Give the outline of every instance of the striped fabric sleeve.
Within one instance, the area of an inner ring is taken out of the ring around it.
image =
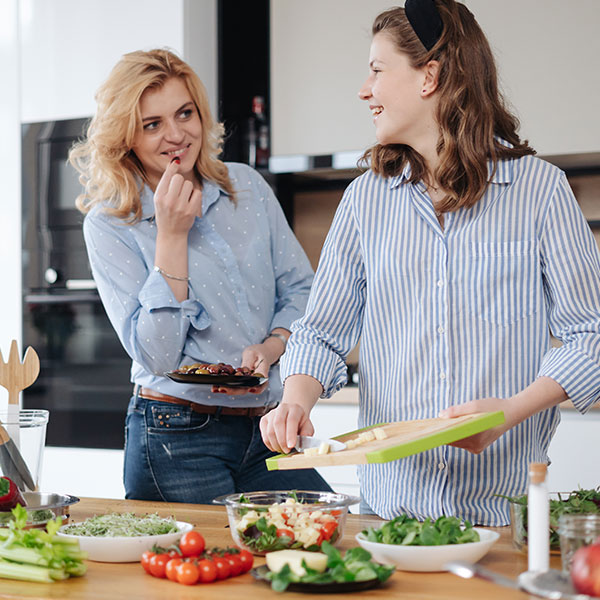
[[[600,399],[600,255],[597,244],[569,186],[563,174],[552,198],[544,226],[541,242],[542,261],[546,294],[550,301],[549,320],[551,331],[563,344],[560,348],[554,348],[544,357],[538,374],[553,378],[563,387],[578,410],[585,412]]]
[[[360,334],[365,295],[365,285],[364,268],[354,206],[354,185],[350,184],[341,201],[322,250],[319,265],[311,291],[306,314],[291,327],[293,332],[282,360],[282,379],[294,374],[304,374],[312,376],[322,384],[324,391],[322,397],[329,397],[347,383],[346,357],[357,342]]]

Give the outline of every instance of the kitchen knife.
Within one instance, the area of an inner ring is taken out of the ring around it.
[[[310,436],[303,436],[299,435],[297,439],[295,449],[301,452],[308,448],[319,448],[324,443],[329,444],[329,452],[335,452],[346,449],[346,444],[332,439],[321,439]]]
[[[36,491],[36,486],[30,471],[14,441],[11,439],[3,425],[0,424],[0,467],[4,475],[12,479],[19,489],[23,491],[27,489],[31,491]]]

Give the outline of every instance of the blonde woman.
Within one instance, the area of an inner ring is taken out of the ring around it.
[[[127,498],[178,502],[207,503],[221,494],[254,490],[293,489],[329,490],[327,483],[315,472],[267,472],[264,459],[273,454],[262,443],[258,420],[278,404],[281,394],[278,361],[284,351],[291,323],[303,314],[313,276],[308,260],[287,224],[273,192],[257,172],[242,164],[226,164],[218,160],[223,130],[211,115],[203,85],[189,66],[169,50],[124,54],[97,93],[97,111],[87,131],[87,138],[72,149],[69,159],[80,172],[85,191],[77,200],[77,207],[85,214],[84,233],[91,266],[105,310],[124,347],[132,359],[131,378],[135,388],[127,412],[124,481]],[[256,388],[231,389],[173,382],[164,373],[195,362],[223,363],[257,369],[269,375],[268,383]]]
[[[305,316],[294,327],[281,370],[286,383],[281,405],[261,420],[262,437],[271,449],[288,451],[298,434],[311,432],[310,411],[320,396],[329,396],[346,382],[344,359],[360,337],[359,426],[391,421],[456,416],[479,411],[504,410],[505,424],[457,443],[386,464],[360,466],[362,509],[389,519],[403,511],[419,518],[455,515],[483,525],[499,526],[509,523],[509,503],[500,496],[525,492],[529,462],[547,462],[549,443],[560,419],[558,404],[569,397],[582,414],[600,399],[600,257],[597,246],[562,171],[533,156],[534,150],[517,136],[518,121],[507,109],[499,93],[493,56],[484,34],[467,7],[453,0],[407,0],[404,7],[380,13],[373,25],[368,77],[358,95],[370,108],[378,143],[365,155],[370,168],[347,188],[324,246]],[[564,343],[560,348],[551,348],[550,331]]]

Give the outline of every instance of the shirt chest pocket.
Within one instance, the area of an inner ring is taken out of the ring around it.
[[[467,303],[473,316],[495,325],[506,326],[516,322],[536,312],[539,308],[541,288],[540,284],[541,274],[539,264],[537,246],[534,241],[512,241],[499,243],[472,243],[469,256],[470,264],[465,265],[468,283],[467,288]]]

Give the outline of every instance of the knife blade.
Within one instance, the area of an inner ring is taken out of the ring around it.
[[[304,436],[300,435],[297,439],[295,449],[301,452],[308,448],[320,448],[322,444],[329,444],[329,452],[335,452],[346,449],[346,444],[332,439],[321,439],[310,436]]]
[[[27,487],[31,492],[36,490],[36,486],[30,471],[19,450],[2,424],[0,424],[0,466],[4,475],[12,479],[20,490],[24,491]]]

